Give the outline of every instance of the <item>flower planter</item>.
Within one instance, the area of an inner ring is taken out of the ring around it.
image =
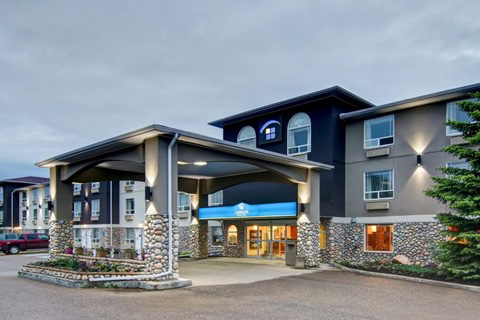
[[[99,257],[107,257],[108,252],[106,251],[101,251],[97,250],[96,252],[96,256]]]
[[[84,249],[82,248],[76,248],[75,250],[75,254],[80,255],[84,255]]]
[[[66,249],[66,254],[73,254],[73,249],[69,248],[70,249]]]

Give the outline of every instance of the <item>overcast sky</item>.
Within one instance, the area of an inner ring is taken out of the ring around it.
[[[155,123],[214,136],[221,137],[221,130],[206,125],[209,121],[260,106],[335,85],[339,85],[376,104],[380,104],[464,85],[480,82],[480,0],[432,1],[319,1],[282,0],[268,1],[72,1],[0,0],[0,179],[31,175],[48,176],[48,170],[36,168],[33,163],[69,150]]]

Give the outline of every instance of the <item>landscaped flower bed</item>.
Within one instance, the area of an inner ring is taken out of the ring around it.
[[[396,263],[388,262],[385,263],[376,261],[372,262],[367,262],[360,264],[355,264],[348,261],[340,261],[339,264],[346,267],[356,269],[374,272],[393,274],[412,277],[421,278],[440,281],[444,281],[463,284],[480,286],[480,281],[467,281],[460,279],[450,279],[443,275],[435,265],[426,266],[410,265],[404,265]]]
[[[122,266],[118,263],[114,263],[99,261],[93,261],[89,263],[88,262],[79,260],[72,257],[68,258],[61,257],[59,258],[42,261],[35,262],[30,265],[35,266],[39,266],[53,268],[61,269],[80,272],[125,272],[127,271],[124,266]]]

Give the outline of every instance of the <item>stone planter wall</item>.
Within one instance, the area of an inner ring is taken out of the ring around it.
[[[120,273],[112,272],[79,272],[68,270],[39,266],[26,265],[22,267],[22,272],[26,272],[51,276],[64,279],[73,280],[79,280],[88,281],[92,279],[103,278],[124,278],[130,276],[134,276],[144,274],[141,272],[124,272]],[[143,279],[138,279],[135,281],[139,281]]]
[[[329,223],[327,227],[327,250],[320,255],[323,261],[336,261],[347,260],[354,263],[359,263],[367,261],[373,261],[381,259],[390,259],[397,255],[405,255],[413,263],[420,265],[425,265],[434,262],[432,255],[432,251],[436,244],[444,238],[439,233],[444,227],[436,222],[409,222],[407,223],[393,223],[394,232],[393,237],[393,252],[365,252],[365,224],[356,223],[354,224]]]
[[[128,272],[135,272],[139,273],[144,272],[146,266],[146,262],[138,260],[118,259],[106,258],[86,256],[75,255],[63,254],[58,254],[57,257],[67,258],[71,258],[73,257],[79,261],[83,261],[87,263],[92,262],[98,262],[113,263],[117,264],[122,267]]]
[[[73,246],[73,221],[53,220],[50,223],[49,236],[50,234],[49,251],[50,257],[54,257],[58,254],[64,253],[69,247],[69,246]]]

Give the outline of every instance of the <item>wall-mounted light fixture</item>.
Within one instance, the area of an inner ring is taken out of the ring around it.
[[[203,161],[198,161],[193,163],[195,164],[193,165],[199,166],[203,166],[207,165],[207,162]]]
[[[84,202],[87,203],[88,201],[87,197],[84,197]]]
[[[308,206],[309,208],[308,204],[304,203],[301,203],[300,206],[300,212],[303,213],[308,213]]]
[[[419,166],[422,164],[422,158],[420,154],[419,153],[416,157],[416,161],[418,167]]]
[[[52,201],[48,201],[47,203],[47,207],[49,211],[53,211],[54,207],[53,203]]]
[[[152,200],[152,194],[151,187],[149,186],[145,186],[145,201],[147,201],[147,202]]]
[[[357,218],[355,217],[351,217],[351,223],[354,224],[357,222]]]

